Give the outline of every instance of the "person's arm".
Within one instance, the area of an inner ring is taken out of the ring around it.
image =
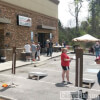
[[[30,46],[30,51],[32,51],[31,44]]]
[[[70,61],[74,58],[65,58],[64,61]]]
[[[68,58],[70,59],[65,58],[64,61],[70,61],[72,59]]]

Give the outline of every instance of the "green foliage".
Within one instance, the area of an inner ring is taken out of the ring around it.
[[[99,38],[100,38],[99,33],[100,35],[100,0],[91,0],[90,2],[89,9],[90,7],[89,13],[90,11],[89,23],[91,26],[91,34],[95,35]]]
[[[59,41],[60,45],[64,40],[66,43],[67,44],[72,44],[72,40],[75,36],[75,28],[65,28],[60,24],[61,22],[58,23],[59,27]]]
[[[60,21],[58,22],[59,26],[59,43],[63,43],[61,42],[65,41],[67,45],[73,45],[78,43],[73,42],[72,39],[77,37],[80,36],[84,35],[85,34],[90,34],[94,36],[95,36],[95,37],[100,39],[100,0],[90,0],[89,10],[90,14],[89,19],[88,17],[87,21],[85,21],[81,22],[81,25],[79,26],[78,33],[76,33],[76,27],[71,28],[67,27],[64,28]],[[87,43],[85,46],[87,47],[93,45],[93,43]],[[77,3],[81,1],[83,0],[73,0]]]

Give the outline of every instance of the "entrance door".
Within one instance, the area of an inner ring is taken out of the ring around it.
[[[0,29],[0,55],[1,57],[4,53],[4,50],[1,49],[4,49],[4,30],[2,29]]]
[[[38,42],[40,42],[41,48],[45,48],[46,44],[46,40],[50,38],[50,33],[38,33]]]

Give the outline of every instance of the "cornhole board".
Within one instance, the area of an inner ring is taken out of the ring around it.
[[[94,85],[95,81],[91,79],[83,79],[83,88],[85,86],[89,88],[93,87],[92,86],[93,83]]]
[[[47,73],[41,72],[29,72],[28,74],[28,78],[31,79],[33,78],[39,80],[40,77],[44,77],[47,76]]]

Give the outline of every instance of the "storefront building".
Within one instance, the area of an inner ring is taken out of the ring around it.
[[[57,0],[0,0],[0,57],[3,56],[7,58],[7,60],[11,60],[12,58],[12,47],[16,47],[17,49],[17,58],[19,59],[24,46],[27,42],[30,43],[33,41],[36,43],[40,42],[43,49],[44,47],[45,49],[45,44],[46,40],[52,38],[53,42],[54,43],[58,42],[58,7],[59,1]]]

